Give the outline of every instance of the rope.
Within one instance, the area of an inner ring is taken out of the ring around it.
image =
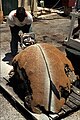
[[[48,64],[43,51],[40,45],[37,45],[41,52],[46,65],[47,70],[50,82],[50,87],[49,100],[48,111],[50,111],[51,103],[52,91],[56,96],[60,101],[60,97],[59,92],[56,87],[54,83],[52,82],[51,75],[50,73]]]
[[[54,5],[53,6],[51,9],[55,8],[61,0],[58,0],[56,4]]]

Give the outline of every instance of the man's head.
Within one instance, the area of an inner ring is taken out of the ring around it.
[[[16,16],[21,23],[25,18],[26,15],[25,10],[23,7],[18,7],[16,11]]]

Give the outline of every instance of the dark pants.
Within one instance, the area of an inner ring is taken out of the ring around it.
[[[18,50],[18,43],[20,40],[20,38],[18,34],[20,30],[24,33],[28,33],[30,28],[31,24],[29,25],[25,25],[21,27],[17,26],[11,27],[10,25],[11,35],[12,36],[10,44],[11,50],[12,55],[15,56],[17,54]]]

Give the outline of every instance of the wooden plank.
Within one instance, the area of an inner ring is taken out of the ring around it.
[[[63,110],[67,113],[73,110],[68,106],[67,105],[63,105],[62,110]]]
[[[80,89],[76,88],[78,87],[73,86],[72,89],[72,91],[80,96]]]
[[[79,58],[80,56],[80,51],[78,51],[69,47],[67,47],[65,48],[66,54],[69,54],[70,56],[70,54],[75,56]]]
[[[71,48],[80,52],[80,42],[76,41],[78,40],[71,39],[63,44],[66,45],[64,46]]]
[[[80,101],[79,101],[75,98],[74,98],[71,96],[69,96],[69,100],[75,104],[75,106],[76,104],[78,108],[80,105]]]
[[[49,116],[50,120],[55,120],[59,118],[59,115],[57,114],[49,114]]]
[[[61,109],[61,111],[57,114],[61,117],[62,116],[64,116],[65,112],[65,111]]]
[[[68,106],[72,109],[76,109],[77,107],[77,105],[76,105],[70,101],[67,101],[66,104]]]
[[[79,102],[80,100],[80,96],[79,96],[73,92],[69,95],[71,96],[78,100]]]
[[[74,39],[70,39],[67,43],[67,45],[71,47],[76,50],[80,51],[80,42],[79,42]]]
[[[25,113],[27,118],[28,117],[32,120],[38,120],[35,116],[35,114],[32,114],[29,110],[25,108],[23,101],[20,99],[19,98],[12,90],[11,92],[11,86],[8,90],[8,86],[6,86],[6,81],[5,84],[2,82],[0,82],[0,86],[6,93],[7,94],[8,94],[10,99],[14,101],[12,102],[14,102],[18,108],[18,105],[20,109],[21,107],[21,111],[22,109]]]

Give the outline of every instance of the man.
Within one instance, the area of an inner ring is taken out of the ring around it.
[[[7,20],[10,27],[11,35],[12,38],[11,39],[10,45],[11,49],[12,56],[15,56],[17,54],[18,50],[18,41],[20,41],[20,38],[18,34],[21,29],[23,33],[28,33],[30,28],[33,21],[32,15],[27,11],[24,11],[26,10],[22,7],[18,7],[17,10],[15,10],[11,11],[9,15],[8,16]]]
[[[78,31],[80,30],[80,18],[78,18],[78,26],[76,28],[75,27],[72,34],[74,39],[76,38],[79,38],[79,32]],[[78,12],[80,12],[80,0],[78,0],[76,1],[76,9]],[[77,32],[78,32],[78,33]]]

